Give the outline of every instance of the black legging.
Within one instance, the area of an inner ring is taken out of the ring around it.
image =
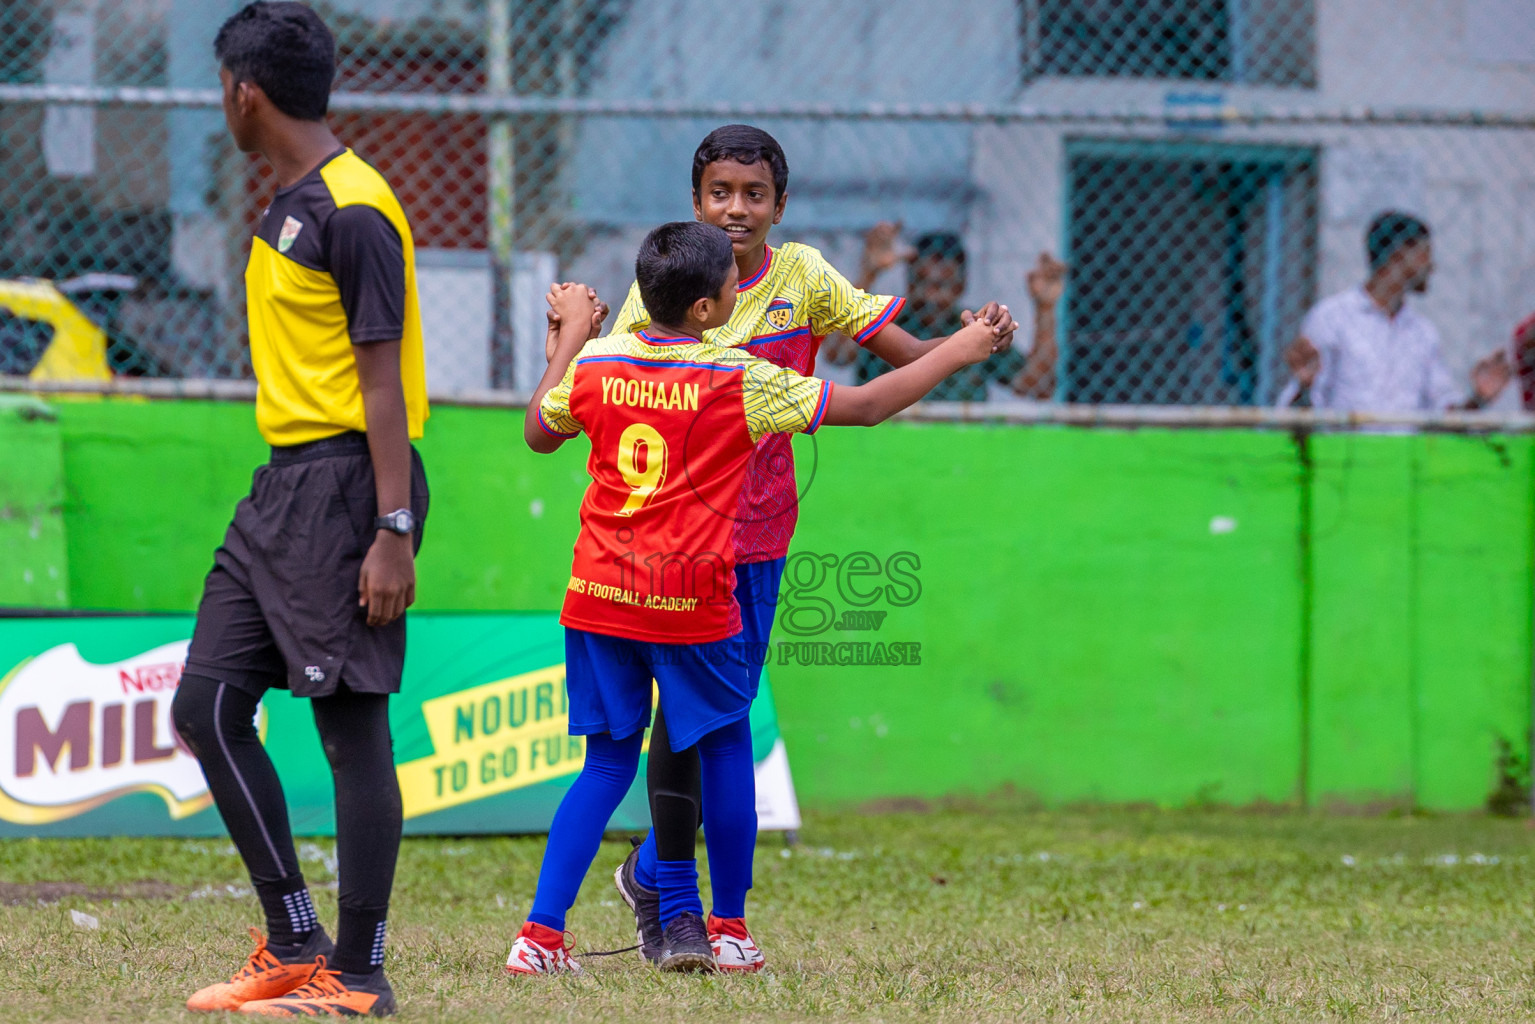
[[[337,936],[337,961],[342,970],[367,970],[373,947],[381,944],[402,829],[401,798],[394,766],[386,695],[358,694],[344,689],[332,696],[310,699],[317,729],[332,771],[335,793],[340,920]],[[173,718],[179,734],[199,760],[218,809],[258,891],[302,879],[291,834],[285,799],[275,768],[259,738],[253,719],[260,699],[239,688],[205,677],[184,675],[173,704]]]
[[[678,753],[672,750],[663,715],[658,707],[653,723],[647,770],[647,786],[658,859],[671,861],[695,859],[696,854],[696,837],[701,819],[701,768],[697,745]]]

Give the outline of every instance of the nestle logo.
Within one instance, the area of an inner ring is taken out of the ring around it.
[[[178,687],[182,672],[182,664],[174,662],[140,666],[130,669],[119,669],[119,678],[123,693],[155,693],[174,690]]]

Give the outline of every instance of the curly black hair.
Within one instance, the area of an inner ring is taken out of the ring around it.
[[[214,43],[215,56],[238,82],[248,81],[260,87],[277,110],[293,118],[309,121],[321,121],[327,113],[331,87],[336,73],[336,42],[330,30],[311,8],[302,3],[257,1],[239,11],[222,24]]]

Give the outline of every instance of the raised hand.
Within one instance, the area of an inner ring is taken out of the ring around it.
[[[553,360],[557,348],[561,321],[559,316],[552,308],[546,311],[547,326],[545,348],[546,362]]]
[[[1302,388],[1309,388],[1313,385],[1321,367],[1320,353],[1312,342],[1303,336],[1296,339],[1285,352],[1285,358],[1291,372]]]
[[[1068,269],[1067,265],[1047,252],[1042,252],[1036,265],[1025,275],[1030,295],[1037,307],[1046,306],[1053,308],[1058,304],[1064,293]]]
[[[1493,401],[1507,385],[1512,377],[1513,371],[1505,351],[1500,349],[1478,361],[1472,371],[1473,390],[1478,401],[1483,404]]]
[[[953,348],[967,366],[983,362],[992,355],[1002,330],[1002,326],[980,317],[975,317],[959,331],[949,337],[943,346]]]
[[[864,249],[861,261],[860,278],[870,286],[881,273],[900,263],[910,262],[915,256],[915,249],[901,242],[900,235],[902,223],[884,221],[878,223],[867,232],[864,241]]]
[[[552,361],[556,350],[562,318],[555,307],[557,291],[572,287],[585,287],[567,283],[551,285],[551,290],[545,297],[551,307],[546,314],[548,325],[546,333],[545,353],[547,361]],[[609,311],[609,305],[599,300],[594,289],[585,286],[588,298],[595,304],[590,320],[591,326],[586,340],[598,337]]]
[[[590,296],[596,303],[591,323],[591,327],[588,340],[596,338],[600,335],[604,323],[610,311],[609,305],[597,298],[595,290],[589,289]]]

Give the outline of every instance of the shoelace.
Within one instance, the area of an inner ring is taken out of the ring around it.
[[[640,945],[636,944],[628,947],[607,951],[588,951],[574,954],[575,957],[583,958],[612,956],[632,952],[640,949]]]
[[[562,934],[562,944],[561,951],[573,959],[580,958],[601,957],[612,956],[634,951],[640,948],[638,944],[620,949],[605,951],[590,951],[578,953],[573,953],[575,938],[572,932],[565,930]]]
[[[609,951],[589,951],[577,953],[573,953],[575,941],[574,934],[566,929],[562,934],[562,945],[557,949],[541,948],[552,957],[557,957],[562,954],[571,959],[612,956],[635,951],[641,947],[637,945]]]
[[[563,957],[569,958],[574,945],[575,939],[572,932],[566,930],[561,932],[561,945],[557,947],[550,947],[544,946],[531,936],[527,937],[528,943],[533,947],[557,962]]]
[[[567,929],[561,932],[561,945],[557,951],[550,951],[557,963],[562,962],[571,963],[573,967],[575,957],[571,954],[575,944],[575,935]]]
[[[280,961],[275,958],[268,950],[265,938],[258,929],[253,927],[248,930],[252,938],[256,943],[256,947],[250,955],[244,966],[231,978],[232,982],[238,981],[269,969],[282,966]]]
[[[321,956],[316,959],[317,967],[310,980],[287,997],[297,1000],[313,999],[344,994],[347,990],[339,980],[339,971],[328,969],[325,965],[325,958]]]

